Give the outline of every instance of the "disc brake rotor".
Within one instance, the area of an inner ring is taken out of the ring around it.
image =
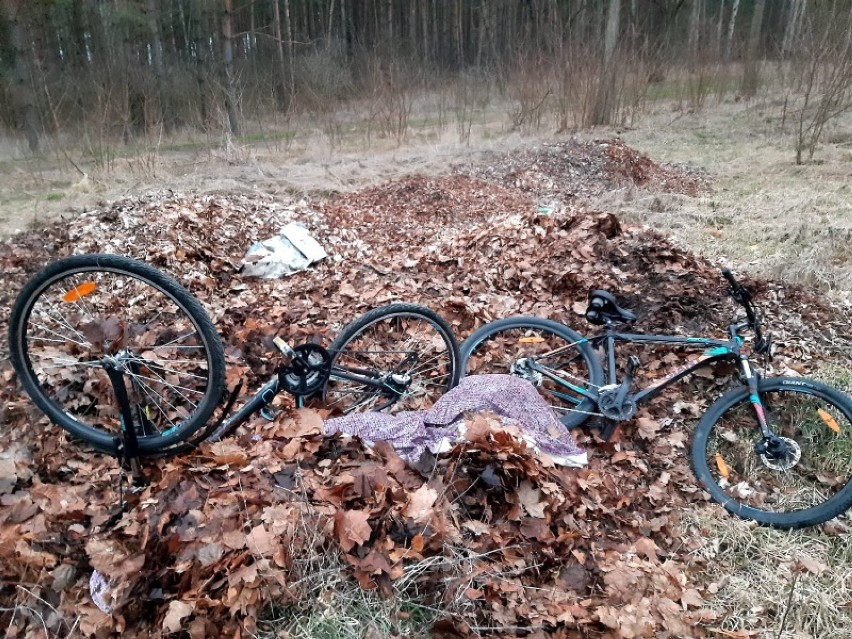
[[[785,437],[779,437],[788,447],[787,453],[783,459],[775,459],[766,454],[758,455],[765,466],[773,470],[780,471],[787,471],[793,468],[800,461],[802,454],[801,448],[795,440]]]

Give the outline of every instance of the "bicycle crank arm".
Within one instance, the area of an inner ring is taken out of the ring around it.
[[[277,336],[273,339],[273,343],[280,352],[284,360],[284,366],[289,365],[290,363],[297,355],[294,349],[290,346],[288,342]]]
[[[618,389],[615,401],[618,406],[622,405],[628,396],[629,390],[633,383],[635,376],[640,364],[640,360],[635,355],[631,355],[628,361],[628,363],[625,377]]]

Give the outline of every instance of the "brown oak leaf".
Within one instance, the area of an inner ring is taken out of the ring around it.
[[[369,511],[365,510],[340,510],[335,514],[334,527],[335,534],[342,548],[346,553],[357,545],[367,542],[372,534],[372,530],[368,522],[369,516]]]

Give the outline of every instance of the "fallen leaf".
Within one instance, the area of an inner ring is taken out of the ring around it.
[[[372,530],[368,522],[369,518],[369,511],[363,510],[341,510],[336,513],[334,523],[335,533],[342,549],[346,552],[348,552],[357,545],[363,544],[368,541],[372,533]]]
[[[536,518],[545,518],[545,508],[546,504],[541,499],[541,492],[538,488],[534,488],[530,481],[524,479],[521,483],[518,489],[518,494],[521,504],[529,515]]]
[[[636,421],[639,436],[647,440],[654,439],[661,428],[661,425],[655,420],[645,417],[639,417]]]
[[[182,629],[183,625],[182,620],[194,612],[195,607],[195,603],[187,603],[179,600],[175,600],[170,602],[161,626],[166,633],[176,633]]]
[[[431,518],[433,506],[438,496],[437,491],[424,484],[411,495],[405,507],[402,511],[403,516],[411,518],[416,522],[427,522]]]

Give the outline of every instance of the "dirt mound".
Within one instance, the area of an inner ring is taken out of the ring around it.
[[[564,142],[545,144],[540,147],[513,152],[496,158],[487,164],[457,167],[457,171],[476,176],[482,179],[533,194],[543,203],[554,201],[565,203],[585,200],[625,186],[635,186],[649,191],[675,193],[694,196],[709,187],[709,181],[702,172],[693,167],[671,164],[658,164],[617,139],[588,141],[572,139]]]
[[[114,527],[103,529],[118,498],[115,464],[71,443],[21,396],[7,361],[0,363],[3,436],[0,446],[0,602],[2,623],[10,636],[36,635],[44,626],[62,635],[78,616],[81,630],[100,636],[143,636],[183,629],[195,636],[254,629],[258,615],[271,604],[301,601],[298,575],[311,570],[312,557],[340,553],[361,586],[391,593],[404,581],[426,604],[450,613],[457,637],[485,628],[503,628],[512,635],[546,631],[556,637],[704,636],[699,623],[714,618],[701,604],[710,595],[692,582],[688,555],[692,542],[678,538],[678,510],[702,497],[687,465],[685,430],[713,397],[710,380],[656,401],[608,445],[581,433],[593,459],[587,471],[546,468],[487,417],[470,422],[475,442],[412,469],[384,446],[368,451],[357,442],[316,438],[312,414],[286,412],[273,426],[252,424],[239,441],[207,446],[193,456],[152,465],[155,478]],[[247,196],[190,197],[167,192],[129,200],[0,244],[6,282],[0,301],[0,327],[5,335],[11,297],[38,265],[56,256],[79,252],[113,252],[143,259],[171,273],[203,301],[227,344],[230,384],[244,373],[252,383],[273,369],[271,337],[277,333],[299,343],[313,333],[329,340],[343,324],[368,309],[394,300],[427,303],[451,320],[461,337],[491,319],[520,313],[553,318],[583,330],[581,315],[589,290],[608,287],[639,314],[642,330],[722,336],[734,312],[716,268],[650,231],[625,226],[609,214],[564,205],[540,213],[526,192],[482,182],[482,174],[509,175],[504,167],[476,170],[478,177],[407,178],[328,202],[282,202]],[[248,246],[293,220],[303,221],[331,255],[309,271],[280,281],[242,279],[238,264]],[[558,178],[594,155],[604,179],[663,184],[640,156],[588,147],[579,160],[561,146],[531,169],[542,181],[529,192],[568,194]],[[758,281],[754,290],[784,331],[812,321],[830,325],[837,335],[850,334],[848,318],[803,293]],[[680,353],[667,356],[652,350],[643,354],[643,369],[660,376],[683,363]],[[102,615],[88,595],[93,570],[107,579],[111,616]],[[781,346],[796,357],[831,356],[806,340],[787,336]]]

